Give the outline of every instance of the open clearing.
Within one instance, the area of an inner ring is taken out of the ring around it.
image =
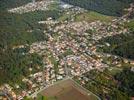
[[[63,81],[58,84],[52,86],[42,91],[41,94],[42,95],[47,98],[51,98],[50,97],[54,99],[52,100],[98,100],[98,98],[94,95],[88,91],[81,87],[70,79]],[[49,99],[44,99],[47,100],[51,100]]]
[[[105,22],[109,22],[113,20],[111,19],[114,19],[114,17],[101,14],[93,11],[88,11],[90,12],[86,12],[82,14],[79,14],[78,17],[77,15],[75,20],[78,21],[85,20],[83,21],[92,22],[98,20]]]

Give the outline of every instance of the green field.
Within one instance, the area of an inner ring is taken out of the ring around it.
[[[81,14],[77,15],[75,20],[78,21],[85,21],[90,22],[98,20],[102,21],[107,22],[111,21],[114,17],[101,14],[93,11],[91,11]]]

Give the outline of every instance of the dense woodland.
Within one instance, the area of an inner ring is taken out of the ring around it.
[[[123,92],[127,94],[128,96],[133,97],[134,95],[134,71],[132,71],[128,68],[126,68],[120,73],[118,73],[114,76],[117,81],[118,79],[119,84],[118,85],[118,89]]]
[[[73,5],[79,6],[87,9],[90,10],[96,11],[103,14],[108,15],[117,16],[121,16],[123,13],[123,9],[128,6],[130,6],[128,5],[134,1],[134,0],[61,0],[68,3],[69,3]]]
[[[0,0],[0,10],[3,10],[16,7],[19,6],[20,6],[29,2],[33,0]]]

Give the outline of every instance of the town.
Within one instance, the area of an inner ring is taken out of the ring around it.
[[[4,93],[7,98],[11,98],[14,100],[21,100],[25,98],[23,97],[27,97],[36,98],[37,94],[44,89],[49,86],[67,78],[72,78],[77,76],[79,80],[84,85],[87,79],[87,78],[82,79],[82,75],[94,69],[96,69],[103,72],[104,69],[109,67],[109,64],[113,63],[112,64],[121,67],[121,63],[122,59],[125,63],[129,63],[134,66],[134,61],[127,59],[114,55],[103,53],[98,52],[98,47],[106,46],[110,46],[109,42],[104,44],[106,45],[102,45],[98,43],[100,39],[120,34],[124,34],[129,33],[128,29],[123,26],[125,22],[126,23],[130,21],[125,17],[120,20],[120,18],[114,18],[109,22],[105,22],[98,20],[91,22],[84,21],[84,20],[80,21],[76,21],[76,17],[81,14],[88,12],[88,11],[82,8],[66,4],[63,3],[63,4],[59,6],[62,8],[62,12],[66,14],[63,16],[69,16],[68,18],[64,19],[54,19],[51,17],[47,18],[47,20],[41,20],[36,24],[41,25],[46,27],[43,31],[45,35],[46,34],[48,38],[48,41],[43,41],[32,43],[30,46],[29,54],[35,53],[39,55],[43,58],[43,67],[42,71],[40,71],[29,76],[22,79],[22,82],[26,84],[26,88],[22,90],[20,86],[18,84],[14,84],[16,89],[22,91],[17,93],[13,92],[14,88],[12,87],[8,84],[4,84],[4,85],[0,87],[0,90]],[[26,5],[8,10],[11,13],[17,13],[21,14],[26,13],[37,10],[48,10],[48,6],[55,2],[51,0],[44,0],[46,1],[41,1],[35,2],[35,1]],[[25,48],[24,44],[19,46],[15,47],[12,49],[21,48]],[[106,61],[105,59],[111,58],[113,62]],[[33,70],[30,66],[27,70],[31,71]],[[40,69],[40,66],[37,66],[37,69]],[[29,30],[30,33],[33,30]]]

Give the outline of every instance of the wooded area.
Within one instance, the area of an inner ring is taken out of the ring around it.
[[[71,4],[74,5],[82,7],[86,9],[95,11],[106,15],[119,16],[121,16],[123,14],[123,10],[124,8],[130,6],[128,5],[134,1],[132,0],[61,0],[63,1]]]

